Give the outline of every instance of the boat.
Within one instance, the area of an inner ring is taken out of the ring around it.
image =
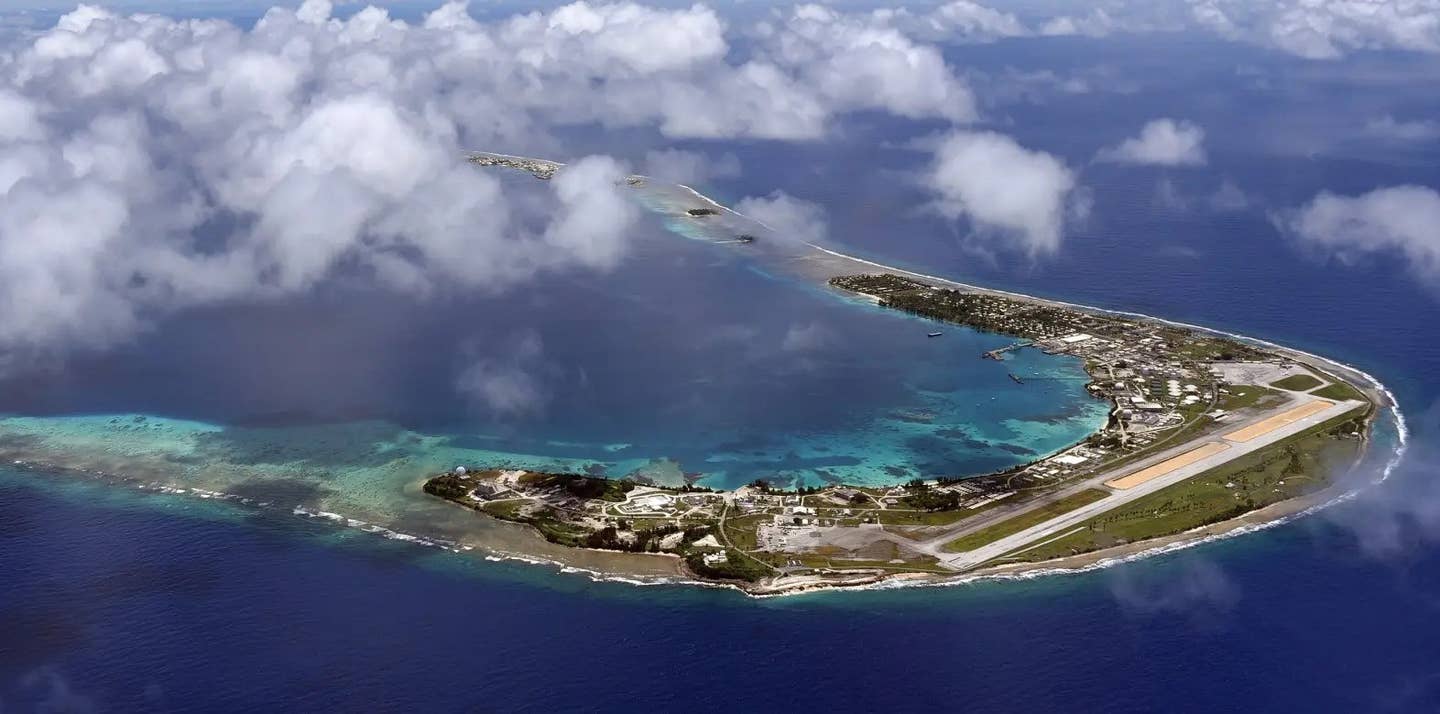
[[[1020,377],[1013,373],[1009,373],[1009,377],[1017,384],[1024,384],[1024,381]]]
[[[932,338],[941,336],[944,333],[937,331],[935,332],[930,332],[927,336]]]

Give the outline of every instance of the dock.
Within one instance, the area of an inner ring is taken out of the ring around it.
[[[983,353],[984,358],[999,361],[1004,353],[1032,345],[1033,341],[1023,341]]]

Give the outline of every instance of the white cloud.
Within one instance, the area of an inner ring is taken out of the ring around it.
[[[797,353],[811,352],[825,347],[833,343],[835,337],[832,331],[822,323],[816,322],[809,322],[801,324],[793,324],[788,328],[782,341],[781,348],[784,352]]]
[[[944,215],[953,219],[967,217],[979,238],[997,240],[1033,256],[1054,252],[1059,246],[1076,181],[1074,174],[1062,161],[1047,153],[1025,149],[1010,138],[996,133],[955,131],[945,136],[938,145],[925,185],[937,195],[936,207]]]
[[[1190,19],[1195,25],[1229,39],[1263,45],[1309,59],[1334,59],[1360,50],[1401,50],[1433,53],[1440,52],[1440,0],[1187,0]]]
[[[679,184],[690,185],[703,183],[713,178],[732,178],[740,175],[741,169],[740,162],[734,154],[726,153],[719,156],[710,156],[702,153],[675,149],[655,150],[647,151],[644,157],[641,173],[654,178]]]
[[[1181,191],[1169,177],[1162,177],[1156,184],[1154,201],[1160,207],[1173,212],[1184,212],[1190,209],[1190,200]]]
[[[1032,33],[1015,15],[967,0],[954,0],[921,14],[912,14],[904,10],[895,11],[896,25],[920,37],[987,41],[1008,37],[1021,37]]]
[[[1190,0],[1192,14],[1199,24],[1224,36],[1270,45],[1287,52],[1310,59],[1333,59],[1355,50],[1396,49],[1434,53],[1440,51],[1440,0],[1264,0]]]
[[[972,2],[953,3],[947,20],[946,6],[911,18],[912,32],[927,38],[943,36],[959,42],[1027,35],[1104,37],[1119,33],[1177,32],[1198,29],[1231,40],[1265,46],[1310,59],[1335,59],[1356,51],[1393,50],[1440,53],[1440,0],[1107,0],[1077,13],[1078,3],[1066,0],[1031,0],[1022,19]]]
[[[446,4],[414,25],[369,7],[339,21],[326,0],[306,0],[298,10],[274,8],[249,30],[218,20],[181,20],[80,6],[51,28],[0,46],[0,351],[81,342],[101,345],[129,336],[156,317],[199,303],[301,292],[343,270],[360,271],[393,288],[424,293],[439,284],[499,290],[545,271],[612,268],[624,255],[626,231],[638,214],[615,184],[625,168],[602,156],[573,162],[549,184],[509,185],[462,162],[464,149],[558,152],[551,127],[573,124],[653,128],[671,137],[823,138],[837,114],[865,109],[958,123],[974,117],[973,97],[935,48],[915,43],[877,15],[843,15],[812,7],[773,17],[750,50],[737,56],[721,18],[704,5],[669,10],[627,2],[577,3],[481,23],[460,3]],[[647,165],[695,173],[698,164],[678,152],[647,156]],[[548,192],[549,207],[517,199],[516,192]]]
[[[517,59],[523,65],[541,69],[561,63],[579,65],[595,77],[606,78],[627,74],[646,75],[685,69],[721,58],[728,48],[723,36],[723,24],[713,11],[702,5],[671,11],[629,3],[593,5],[585,2],[576,2],[559,8],[550,13],[531,13],[515,17],[504,25],[501,31],[502,43],[518,49]]]
[[[1103,149],[1097,155],[1097,160],[1128,164],[1168,166],[1193,166],[1202,165],[1207,161],[1203,146],[1204,130],[1194,123],[1166,118],[1161,118],[1146,123],[1137,137],[1127,139],[1117,146]]]
[[[1165,572],[1153,575],[1136,569],[1116,569],[1109,571],[1107,577],[1112,595],[1125,610],[1140,614],[1177,614],[1206,617],[1222,613],[1234,607],[1240,599],[1240,591],[1224,571],[1210,561],[1188,555],[1177,561],[1167,563]]]
[[[1424,187],[1409,185],[1377,189],[1358,196],[1342,196],[1324,192],[1299,209],[1276,217],[1276,222],[1283,231],[1311,246],[1342,261],[1348,262],[1373,254],[1391,254],[1405,258],[1412,272],[1432,287],[1440,287],[1440,233],[1435,228],[1440,225],[1440,192]]]
[[[537,372],[543,370],[543,347],[539,335],[533,332],[526,332],[501,341],[487,348],[485,357],[478,359],[465,368],[456,379],[456,389],[476,406],[497,418],[510,418],[528,416],[540,412],[551,397]]]
[[[1048,19],[1041,25],[1040,34],[1047,36],[1065,36],[1078,35],[1090,37],[1105,37],[1124,27],[1102,8],[1093,8],[1089,13],[1081,16],[1065,15]]]
[[[1223,212],[1231,212],[1240,211],[1250,206],[1250,197],[1231,180],[1225,179],[1207,201],[1212,210]]]
[[[819,5],[800,5],[779,24],[763,24],[759,31],[768,48],[766,56],[777,66],[794,71],[805,88],[817,94],[828,105],[846,109],[861,109],[878,105],[895,114],[913,118],[939,117],[958,123],[976,119],[975,101],[967,85],[951,71],[937,48],[916,43],[884,21],[884,16],[844,14]]]
[[[783,192],[777,191],[765,197],[746,197],[737,203],[734,210],[761,222],[772,229],[779,238],[814,243],[823,241],[827,234],[827,222],[823,209],[817,204],[793,197]]]
[[[561,209],[556,219],[552,221],[543,236],[543,252],[575,256],[585,264],[608,268],[618,264],[623,246],[624,233],[638,218],[639,208],[617,189],[628,173],[621,164],[608,157],[596,156],[585,158],[566,167],[555,176],[554,182]]]
[[[1440,121],[1428,120],[1398,120],[1389,114],[1366,123],[1365,132],[1370,135],[1394,141],[1413,142],[1427,141],[1440,139]]]
[[[1206,194],[1188,192],[1180,186],[1169,176],[1162,176],[1156,183],[1154,201],[1157,206],[1173,212],[1182,213],[1194,210],[1205,210],[1216,213],[1236,213],[1251,206],[1251,199],[1231,180],[1225,178],[1215,190]]]

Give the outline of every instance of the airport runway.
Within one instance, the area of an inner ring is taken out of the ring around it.
[[[1362,401],[1342,401],[1243,442],[1228,441],[1221,435],[1212,436],[1208,441],[1225,443],[1228,447],[1127,489],[1115,491],[1108,497],[968,552],[956,554],[934,553],[948,566],[960,570],[969,569],[1016,549],[1075,527],[1095,516],[1197,475],[1365,405]],[[1114,479],[1113,475],[1101,478]]]

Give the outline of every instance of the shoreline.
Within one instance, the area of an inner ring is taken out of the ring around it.
[[[939,575],[895,573],[878,575],[868,582],[844,583],[810,583],[800,580],[768,586],[730,585],[736,589],[761,596],[825,589],[841,589],[893,583],[918,584],[965,582],[979,578],[1027,577],[1033,574],[1080,572],[1116,561],[1126,561],[1270,527],[1352,497],[1359,489],[1336,493],[1333,488],[1316,493],[1280,501],[1223,521],[1206,524],[1184,532],[1109,547],[1077,555],[1015,565],[991,565],[954,575]],[[1397,438],[1396,447],[1371,485],[1385,481],[1404,458],[1408,445],[1408,425],[1393,393],[1374,376],[1361,369],[1327,357],[1247,335],[1131,311],[1103,308],[972,284],[870,260],[802,240],[804,246],[819,253],[885,273],[918,278],[935,285],[1093,314],[1120,317],[1190,330],[1203,335],[1228,338],[1267,349],[1360,390],[1375,407],[1366,422],[1366,445],[1346,473],[1362,464],[1382,409],[1393,417]],[[754,221],[687,186],[674,184],[704,206]],[[796,271],[814,280],[828,281],[834,274],[832,265],[831,275],[803,268]],[[860,296],[878,304],[878,298],[860,292]]]
[[[1260,345],[1362,390],[1375,405],[1366,434],[1372,434],[1382,409],[1393,417],[1397,440],[1378,477],[1365,484],[1349,484],[1343,492],[1333,488],[1271,504],[1226,520],[1199,526],[1191,530],[1032,563],[991,565],[953,574],[903,573],[857,570],[835,570],[855,575],[843,580],[795,575],[789,582],[749,585],[703,579],[688,571],[679,555],[622,554],[610,551],[575,548],[577,558],[572,562],[501,546],[408,533],[334,512],[313,510],[300,505],[276,505],[297,515],[380,534],[387,538],[460,552],[482,551],[486,560],[513,560],[554,566],[562,573],[585,574],[593,580],[648,585],[697,585],[737,590],[753,597],[771,597],[829,590],[854,590],[956,585],[985,580],[1039,577],[1055,574],[1075,574],[1150,557],[1283,524],[1351,498],[1365,488],[1385,481],[1401,463],[1408,449],[1409,428],[1392,392],[1373,375],[1353,366],[1312,353],[1241,334],[1129,311],[1101,308],[975,285],[884,264],[806,242],[805,246],[824,254],[895,274],[913,276],[945,286],[1102,315],[1112,315],[1158,323]],[[127,483],[146,490],[235,502],[243,506],[254,506],[250,499],[218,491],[145,481],[116,474],[67,467],[38,461],[15,464],[24,468],[41,468]],[[706,205],[754,221],[704,196],[690,187],[675,184]],[[531,527],[505,524],[528,531],[532,542],[545,542]],[[1369,438],[1365,448],[1347,472],[1353,473],[1365,460]],[[587,567],[585,561],[608,561],[609,568]],[[637,555],[649,566],[666,564],[663,568],[641,567]]]
[[[1404,454],[1408,433],[1397,423],[1399,442],[1378,479],[1341,490],[1331,489],[1283,501],[1221,521],[1173,534],[1038,562],[991,566],[949,575],[918,573],[856,573],[850,580],[798,579],[773,585],[749,585],[703,579],[688,571],[681,557],[670,554],[634,554],[584,548],[566,548],[578,555],[593,554],[630,562],[632,558],[642,558],[650,564],[665,563],[665,573],[655,573],[655,569],[601,568],[533,553],[397,530],[338,513],[307,508],[301,505],[263,503],[235,494],[144,480],[118,474],[30,461],[6,465],[17,472],[38,470],[70,478],[80,477],[107,487],[128,486],[140,492],[214,501],[245,509],[285,513],[311,521],[323,521],[335,527],[359,530],[391,540],[473,556],[492,562],[515,562],[552,568],[560,575],[582,575],[592,582],[649,587],[666,586],[700,587],[729,590],[758,599],[837,591],[859,592],[905,588],[952,587],[984,582],[1083,574],[1277,527],[1354,498],[1366,488],[1386,481]],[[522,531],[537,544],[546,543],[531,527],[500,521],[504,525]],[[1363,453],[1351,468],[1351,473],[1363,463]]]

